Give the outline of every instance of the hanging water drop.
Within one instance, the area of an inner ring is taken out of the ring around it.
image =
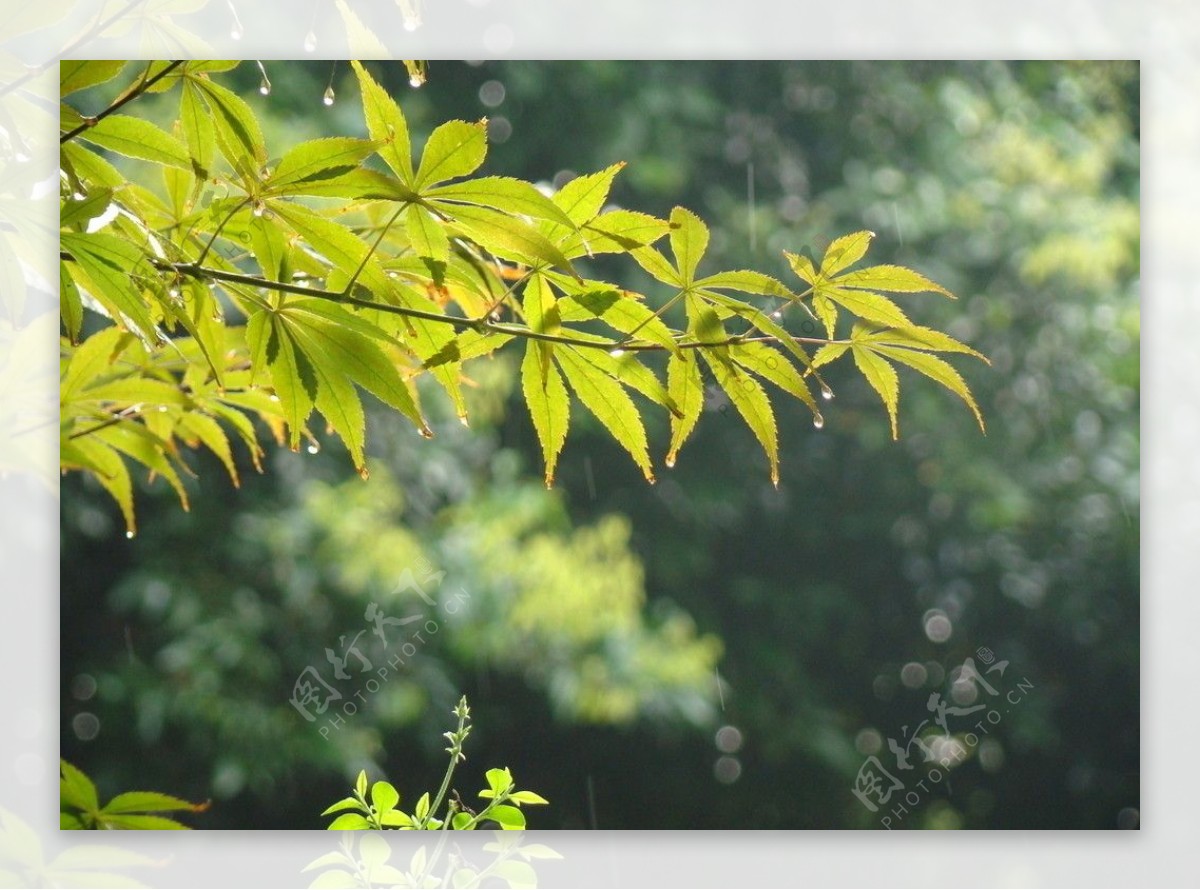
[[[307,447],[307,453],[314,455],[319,453],[321,449],[319,443],[313,440]]]
[[[414,73],[409,79],[410,88],[420,88],[424,82],[424,78]]]
[[[676,453],[672,453],[666,456],[665,463],[666,467],[670,469],[674,467],[676,462]]]
[[[127,530],[124,536],[128,539],[132,539],[135,535],[134,531],[130,530]]]
[[[823,382],[821,384],[821,394],[822,398],[828,401],[834,399],[834,394],[831,388]]]
[[[618,358],[625,354],[625,350],[617,346],[608,352],[611,357]]]
[[[325,106],[333,106],[335,99],[335,93],[332,85],[328,86],[323,95],[322,101]]]
[[[814,416],[813,423],[814,427],[818,430],[824,428],[825,421],[822,415],[818,413]]]
[[[259,91],[261,95],[266,96],[270,95],[271,91],[271,83],[265,78],[260,82]]]
[[[460,423],[465,427],[469,427],[469,421],[467,415],[460,415],[459,418]]]
[[[317,36],[314,31],[310,30],[304,38],[303,47],[305,52],[314,52],[317,46]]]
[[[771,314],[774,319],[782,319],[782,310],[774,310]]]

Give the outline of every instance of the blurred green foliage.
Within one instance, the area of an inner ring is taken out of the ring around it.
[[[317,813],[360,768],[434,781],[440,716],[464,690],[475,705],[479,762],[503,762],[556,803],[546,816],[565,828],[879,827],[850,790],[867,755],[896,772],[887,744],[927,717],[929,693],[949,689],[947,673],[985,646],[1034,686],[930,797],[894,828],[1113,828],[1120,810],[1139,806],[1138,71],[1137,63],[511,63],[431,64],[428,84],[412,92],[399,65],[385,84],[403,101],[417,142],[443,119],[490,117],[488,172],[554,182],[625,159],[630,163],[609,200],[661,215],[681,203],[713,221],[713,261],[783,275],[782,250],[820,252],[829,233],[872,228],[881,261],[916,266],[960,296],[959,305],[928,303],[926,319],[990,357],[993,366],[964,369],[989,425],[985,439],[953,399],[931,387],[906,388],[904,438],[893,444],[872,392],[849,374],[833,379],[838,408],[819,432],[797,412],[779,413],[783,481],[778,492],[760,474],[756,443],[717,391],[677,467],[648,488],[598,425],[582,417],[560,461],[556,493],[540,488],[538,445],[521,406],[514,362],[503,355],[478,367],[470,431],[447,416],[430,416],[439,437],[419,443],[373,415],[372,480],[347,479],[344,454],[274,455],[264,477],[245,466],[239,491],[207,485],[184,515],[158,481],[146,491],[139,538],[125,542],[115,512],[97,489],[71,477],[62,488],[63,753],[111,792],[141,784],[215,802],[196,827],[318,827]],[[438,598],[439,629],[406,669],[327,741],[287,703],[296,674],[362,620],[367,601],[398,615],[421,600],[394,590],[400,570],[424,562],[444,575],[437,590],[469,592],[456,615]],[[254,104],[266,130],[303,136],[362,128],[355,102],[320,103],[330,65],[296,65]],[[334,75],[338,97],[354,94],[346,66]]]

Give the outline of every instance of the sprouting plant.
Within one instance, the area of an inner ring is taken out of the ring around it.
[[[420,797],[410,814],[399,809],[401,796],[392,784],[382,780],[369,784],[365,770],[359,773],[352,795],[333,804],[323,812],[322,816],[340,813],[329,826],[328,830],[437,830],[442,829],[471,830],[494,823],[504,830],[521,830],[527,826],[521,805],[548,804],[547,800],[532,791],[517,790],[511,772],[506,768],[492,768],[485,773],[488,786],[477,795],[488,802],[477,812],[467,806],[456,791],[447,797],[458,762],[465,760],[464,743],[471,730],[468,700],[463,696],[452,711],[458,721],[457,728],[444,734],[451,744],[445,749],[451,756],[439,789],[431,801],[428,791]],[[444,803],[445,812],[438,816]]]

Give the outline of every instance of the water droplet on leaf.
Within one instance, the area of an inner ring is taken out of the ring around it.
[[[252,213],[256,217],[262,217],[265,212],[265,205],[259,203],[254,206]]]
[[[128,539],[132,539],[135,535],[134,531],[130,530],[127,530],[124,536]]]
[[[831,400],[834,398],[834,394],[831,388],[826,384],[822,382],[821,385],[821,397],[826,400]]]
[[[813,423],[814,427],[818,430],[824,428],[825,421],[822,415],[818,413],[814,416]]]
[[[409,77],[409,81],[410,87],[415,88],[420,88],[424,82],[424,78],[415,74]]]
[[[667,468],[672,468],[675,466],[676,458],[676,453],[672,453],[667,456],[665,460],[665,464]]]
[[[318,454],[321,450],[319,442],[314,441],[307,446],[307,450],[309,454]]]
[[[259,89],[260,95],[267,96],[271,94],[271,85],[269,81],[264,78],[260,83]]]
[[[782,310],[774,310],[771,314],[774,319],[782,319]]]
[[[617,347],[609,351],[609,355],[615,358],[619,358],[625,354],[625,350],[621,348]]]
[[[324,92],[322,100],[325,106],[333,106],[335,99],[335,93],[331,85]]]

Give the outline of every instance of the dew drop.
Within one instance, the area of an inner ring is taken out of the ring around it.
[[[625,354],[625,350],[621,348],[617,347],[609,351],[609,354],[611,357],[618,358]]]
[[[252,212],[255,217],[262,217],[265,212],[265,205],[260,203],[255,205]]]
[[[424,78],[415,74],[409,77],[409,82],[411,88],[419,88],[425,83]]]
[[[818,430],[824,428],[825,421],[822,415],[818,413],[814,416],[813,423],[814,427]]]
[[[332,86],[328,86],[324,93],[322,99],[324,106],[333,106],[335,99],[335,93]]]
[[[657,478],[652,475],[648,475],[647,480],[648,484],[653,486],[657,484]]]
[[[271,85],[269,81],[264,78],[260,83],[259,89],[260,95],[267,96],[271,94]]]
[[[834,394],[831,388],[826,383],[821,383],[821,394],[822,398],[828,401],[834,399]]]
[[[467,415],[460,415],[459,418],[460,423],[465,427],[469,427],[469,421]]]
[[[305,52],[314,52],[317,46],[317,36],[314,31],[310,30],[304,39],[303,46]]]
[[[776,310],[770,314],[775,319],[782,319],[782,310]]]
[[[321,449],[319,443],[314,441],[307,446],[307,452],[314,455],[319,453]]]
[[[675,466],[676,458],[676,454],[669,454],[665,460],[665,464],[667,468],[672,468]]]
[[[127,530],[124,536],[128,539],[132,539],[135,535],[134,531],[130,530]]]
[[[369,479],[370,473],[367,467],[364,466],[359,469],[359,475],[361,479],[365,480]]]

